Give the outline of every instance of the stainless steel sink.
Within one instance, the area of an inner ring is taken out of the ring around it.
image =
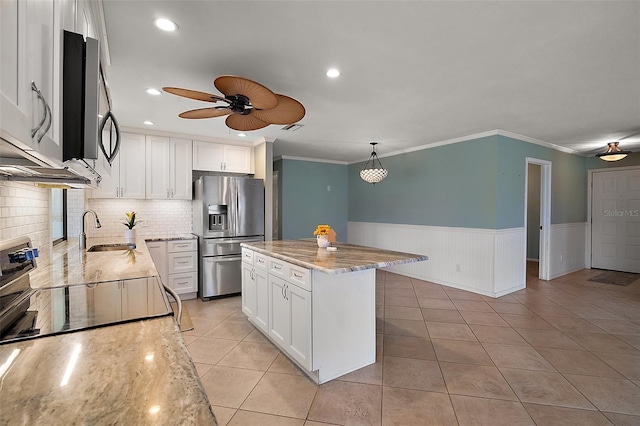
[[[132,243],[120,243],[118,244],[109,244],[95,245],[89,248],[87,251],[88,252],[115,251],[122,250],[130,250],[136,248],[136,244]]]

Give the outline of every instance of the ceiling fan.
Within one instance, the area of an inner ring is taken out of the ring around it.
[[[189,119],[200,119],[227,116],[225,123],[229,128],[239,131],[248,131],[260,129],[272,124],[294,124],[305,116],[305,108],[299,101],[287,96],[273,93],[270,89],[254,81],[241,77],[229,75],[218,76],[214,81],[214,85],[224,96],[187,89],[172,87],[163,87],[163,91],[176,95],[192,99],[215,103],[219,102],[226,105],[196,109],[183,112],[178,117]]]

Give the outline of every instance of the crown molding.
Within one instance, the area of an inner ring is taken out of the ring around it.
[[[332,164],[347,165],[351,163],[344,161],[330,160],[302,157],[290,156],[284,155],[274,157],[274,161],[281,160],[292,160],[299,161],[316,162]]]
[[[497,129],[488,131],[460,137],[432,143],[410,148],[398,150],[383,154],[377,153],[378,158],[382,158],[424,150],[437,147],[459,143],[491,136],[499,135],[546,147],[563,152],[576,155],[581,155],[576,151],[571,149],[533,138],[521,135],[511,132],[499,129]],[[354,164],[364,162],[368,160],[369,156],[360,160],[358,160],[349,162],[348,164]]]

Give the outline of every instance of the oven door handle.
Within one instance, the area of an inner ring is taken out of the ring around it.
[[[179,328],[181,327],[182,311],[182,305],[181,300],[174,290],[167,286],[163,284],[165,291],[166,292],[172,296],[176,301],[178,307],[177,322]]]

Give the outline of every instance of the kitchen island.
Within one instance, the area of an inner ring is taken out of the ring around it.
[[[274,343],[311,378],[320,384],[374,363],[376,358],[375,273],[376,268],[428,260],[427,256],[379,249],[342,243],[334,244],[335,251],[319,248],[315,240],[287,240],[265,242],[243,243],[242,298],[242,310],[259,330]]]
[[[196,424],[216,425],[215,417],[177,325],[172,315],[130,321],[119,324],[0,344],[0,424]],[[77,241],[69,241],[55,247],[50,260],[39,262],[37,269],[31,273],[32,287],[55,287],[118,280],[124,281],[146,278],[156,281],[158,275],[144,241],[139,240],[135,249],[106,252],[87,252],[78,248]],[[87,246],[123,242],[118,239],[89,239]],[[70,305],[69,314],[73,315],[79,309]],[[89,284],[88,288],[99,288],[102,284]]]

